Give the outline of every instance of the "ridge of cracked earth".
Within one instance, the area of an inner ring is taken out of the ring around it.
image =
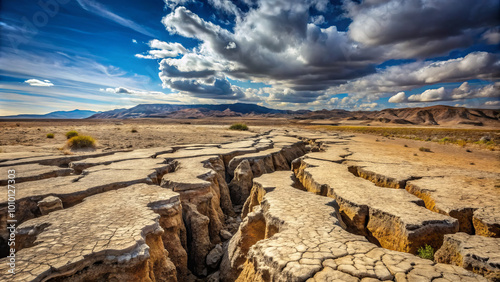
[[[443,179],[442,175],[460,176],[459,172],[451,169],[446,172],[433,167],[427,174],[421,173],[423,167],[392,156],[390,161],[379,162],[384,152],[365,151],[355,138],[333,134],[273,130],[264,134],[236,142],[221,144],[199,144],[75,156],[36,156],[0,161],[0,170],[16,168],[20,183],[16,185],[18,231],[17,244],[17,272],[15,279],[7,274],[8,258],[0,259],[0,278],[18,281],[74,281],[91,280],[140,281],[232,281],[236,279],[243,281],[305,281],[359,281],[381,280],[412,281],[484,281],[483,277],[466,270],[474,271],[494,281],[498,271],[497,258],[488,249],[491,244],[498,244],[498,219],[497,198],[487,199],[472,197],[468,204],[474,210],[466,220],[481,236],[473,235],[460,246],[454,236],[461,233],[464,220],[453,213],[432,208],[428,203],[431,196],[436,206],[455,205],[457,197],[464,197],[467,190],[494,185],[496,174],[469,173],[471,179],[479,182],[464,181],[468,185],[453,196],[440,193],[432,181],[413,185],[413,181]],[[421,259],[409,253],[423,242],[440,247],[444,243],[439,259],[447,265]],[[9,234],[5,232],[8,201],[2,194],[0,205],[1,244],[5,245]],[[380,165],[396,166],[401,163],[405,166],[407,174],[378,169]],[[433,191],[429,197],[410,189],[418,185],[421,191]],[[313,245],[321,241],[327,242],[323,249]],[[481,259],[459,261],[459,256]],[[399,205],[383,205],[382,199]],[[369,193],[378,197],[365,197]]]
[[[334,200],[294,188],[293,176],[292,172],[280,171],[254,179],[253,196],[259,198],[251,213],[244,220],[240,229],[230,243],[228,254],[224,259],[222,268],[224,281],[369,281],[487,281],[484,278],[457,266],[435,263],[429,260],[419,258],[411,254],[394,251],[379,247],[368,241],[364,236],[354,235],[344,230],[337,218]],[[242,248],[242,244],[260,235],[257,242],[249,248]]]

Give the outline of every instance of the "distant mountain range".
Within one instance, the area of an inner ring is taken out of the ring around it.
[[[141,104],[129,109],[124,109],[108,111],[96,114],[90,117],[91,118],[104,119],[115,118],[119,119],[152,117],[157,118],[193,118],[212,117],[235,116],[239,116],[251,114],[257,115],[274,114],[286,114],[293,113],[293,111],[289,111],[272,109],[253,104],[236,103],[234,104],[222,104],[216,105],[210,104],[188,105],[156,104]]]
[[[379,111],[348,111],[339,109],[314,111],[304,110],[294,111],[273,109],[253,104],[235,103],[237,104],[203,105],[141,104],[129,109],[117,109],[103,112],[85,111],[78,110],[53,112],[45,115],[23,115],[0,117],[4,119],[79,119],[83,118],[96,119],[120,119],[143,118],[164,118],[189,119],[231,117],[280,117],[304,121],[334,123],[339,122],[356,123],[360,124],[369,123],[413,124],[420,125],[457,125],[461,124],[481,126],[485,125],[496,126],[500,125],[500,110],[480,109],[471,109],[459,107],[441,106],[435,106],[419,108],[387,109]]]
[[[500,125],[500,110],[482,109],[471,109],[460,107],[455,107],[438,105],[434,106],[417,108],[386,109],[379,111],[355,111],[351,112],[342,110],[329,110],[316,111],[305,114],[295,118],[301,119],[355,120],[370,122],[374,122],[398,124],[436,125],[457,125],[461,124],[478,126],[487,125]]]
[[[87,118],[95,114],[99,113],[99,112],[87,110],[80,110],[76,109],[71,111],[57,111],[46,114],[39,115],[35,114],[26,114],[7,116],[0,116],[0,119],[82,119]]]

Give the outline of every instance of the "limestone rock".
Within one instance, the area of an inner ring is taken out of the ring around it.
[[[53,196],[49,196],[38,202],[37,205],[42,215],[45,215],[53,211],[59,210],[63,209],[62,201],[58,198]]]
[[[500,239],[474,235],[470,235],[461,232],[454,234],[445,236],[443,245],[435,254],[435,260],[438,262],[457,265],[484,276],[492,281],[500,281]]]

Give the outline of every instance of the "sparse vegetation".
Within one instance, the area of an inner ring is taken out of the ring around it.
[[[95,148],[96,144],[96,142],[94,138],[90,136],[74,136],[67,141],[67,147],[71,149],[78,149],[91,148]]]
[[[246,124],[242,123],[234,123],[236,124],[232,124],[229,129],[232,130],[236,130],[245,131],[249,130],[248,126]]]
[[[77,131],[73,130],[69,131],[65,134],[65,135],[67,139],[70,139],[74,137],[79,135]]]
[[[54,138],[54,133],[49,133],[45,136],[50,139]]]
[[[433,260],[434,258],[434,250],[432,246],[426,244],[425,247],[420,247],[417,252],[419,257],[426,259]]]
[[[350,126],[312,126],[312,128],[316,128],[327,129],[337,131],[359,133],[372,134],[382,136],[387,138],[394,137],[415,140],[419,141],[436,142],[440,144],[454,144],[463,147],[470,145],[489,150],[500,150],[500,130],[478,129],[461,129],[439,128],[405,127],[384,127]]]
[[[424,147],[420,147],[419,150],[419,151],[426,152],[431,152],[431,149],[429,148]]]
[[[131,133],[137,133],[138,132],[137,129],[133,128],[131,129]]]

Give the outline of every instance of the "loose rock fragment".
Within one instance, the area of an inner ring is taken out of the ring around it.
[[[63,209],[62,201],[58,198],[53,196],[50,196],[45,198],[37,203],[38,207],[39,208],[42,215],[45,215],[53,211]]]

